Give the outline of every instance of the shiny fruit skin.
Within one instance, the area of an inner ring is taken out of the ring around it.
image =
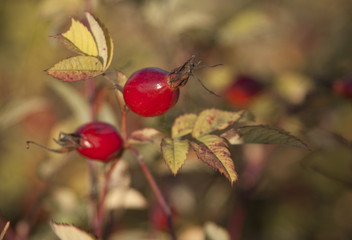
[[[76,133],[80,138],[80,146],[76,149],[81,155],[93,160],[96,160],[104,162],[108,162],[112,160],[117,157],[121,152],[123,148],[123,141],[120,135],[114,126],[107,123],[101,122],[91,122],[84,125],[77,129]]]
[[[124,99],[127,106],[134,112],[139,115],[146,117],[151,117],[161,115],[168,111],[172,107],[175,105],[178,100],[179,96],[179,89],[170,87],[169,80],[169,72],[158,68],[144,68],[132,74],[125,84],[123,91]]]
[[[262,91],[262,86],[258,81],[251,77],[243,75],[241,75],[236,78],[234,83],[227,89],[224,95],[225,98],[227,102],[228,102],[235,107],[243,108],[247,108],[253,101],[258,94]]]

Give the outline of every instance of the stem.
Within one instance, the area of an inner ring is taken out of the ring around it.
[[[102,233],[102,229],[104,217],[104,206],[105,200],[108,190],[109,182],[111,178],[112,173],[114,169],[118,162],[118,159],[114,161],[106,173],[105,176],[103,188],[101,192],[97,208],[96,217],[96,224],[95,235],[99,238],[101,237]]]
[[[10,222],[8,220],[0,235],[0,240],[3,240],[7,231],[10,226]]]
[[[173,240],[177,239],[174,228],[173,223],[172,217],[172,213],[170,208],[161,192],[161,191],[156,182],[153,176],[149,170],[143,159],[142,155],[134,148],[129,146],[128,148],[133,155],[135,155],[142,170],[146,177],[146,178],[150,185],[157,199],[157,200],[161,207],[167,217],[168,224],[171,236]]]

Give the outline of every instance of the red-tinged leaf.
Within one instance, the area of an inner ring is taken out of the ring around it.
[[[145,129],[140,129],[132,132],[130,135],[129,139],[129,143],[133,144],[134,143],[149,142],[153,142],[159,140],[161,137],[161,132],[153,128],[143,128]]]
[[[51,222],[51,227],[55,233],[60,239],[61,240],[95,240],[97,239],[80,229],[72,225],[62,224]]]
[[[185,114],[181,116],[180,116],[175,120],[173,125],[172,128],[172,138],[179,138],[186,135],[191,133],[192,131],[197,118],[197,115],[195,114]]]
[[[103,73],[103,68],[101,63],[98,58],[90,56],[77,56],[65,59],[56,64],[52,67],[46,70],[48,74],[63,81],[72,82],[76,81],[89,79],[99,75]]]
[[[187,157],[188,150],[189,148],[189,144],[187,140],[174,139],[168,138],[163,138],[161,144],[161,149],[163,157],[167,165],[175,176],[184,163]]]
[[[227,139],[230,144],[244,144],[248,143],[267,144],[274,144],[291,146],[305,149],[310,150],[308,146],[304,142],[298,138],[283,130],[272,126],[262,125],[258,125],[256,126],[242,126],[235,129],[231,129],[221,135],[221,137]]]
[[[204,135],[197,138],[197,142],[193,141],[190,142],[191,147],[195,152],[199,159],[206,163],[211,167],[217,170],[222,174],[230,181],[231,185],[237,180],[237,176],[228,146],[224,139],[215,135]]]
[[[208,134],[216,130],[222,130],[228,127],[229,126],[242,118],[244,114],[244,111],[232,112],[224,111],[216,109],[209,109],[202,111],[199,115],[194,125],[192,136],[196,138],[200,136]]]

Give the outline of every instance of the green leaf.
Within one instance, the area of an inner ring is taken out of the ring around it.
[[[66,32],[58,36],[62,36],[67,42],[64,43],[66,43],[68,48],[73,48],[77,50],[85,55],[94,56],[98,56],[98,49],[95,41],[92,34],[91,33],[86,26],[85,26],[80,22],[72,18],[71,20],[71,24],[70,29]]]
[[[230,144],[256,143],[261,144],[273,144],[286,145],[305,149],[310,150],[308,146],[304,142],[298,138],[283,130],[272,126],[262,125],[255,126],[243,126],[235,129],[231,129],[223,134],[221,136],[228,140]]]
[[[84,80],[94,77],[103,73],[103,68],[101,63],[98,58],[90,56],[76,56],[69,58],[65,59],[56,64],[52,67],[46,70],[48,74],[54,77],[64,81],[71,82],[75,81]]]
[[[175,176],[184,163],[187,157],[188,150],[189,148],[189,144],[187,140],[174,139],[168,138],[167,137],[162,139],[161,145],[161,149],[163,157],[167,165]]]
[[[196,138],[200,136],[208,134],[216,130],[222,130],[226,128],[237,121],[240,120],[244,113],[244,111],[232,112],[224,111],[216,109],[209,109],[202,111],[199,115],[194,125],[194,130],[193,128],[192,136]]]
[[[90,13],[86,12],[86,17],[89,24],[90,29],[95,39],[99,57],[101,57],[103,65],[104,70],[106,70],[110,64],[112,59],[113,51],[113,43],[111,38],[107,30],[103,24],[96,18],[92,15]]]
[[[172,137],[174,138],[178,138],[186,135],[191,133],[193,129],[197,116],[196,114],[185,114],[181,116],[180,116],[175,120],[173,125],[172,128]]]
[[[214,135],[203,135],[196,139],[198,142],[191,141],[190,144],[192,148],[195,152],[199,159],[206,163],[211,167],[217,170],[222,174],[230,181],[231,185],[237,180],[237,176],[228,146],[224,139],[218,136]]]
[[[52,222],[51,223],[51,227],[57,236],[62,240],[95,240],[97,239],[80,229],[72,225],[60,224]]]

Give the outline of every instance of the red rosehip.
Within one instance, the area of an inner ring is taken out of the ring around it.
[[[101,122],[92,122],[81,126],[75,133],[79,138],[79,146],[76,150],[82,155],[90,159],[104,161],[102,162],[107,162],[114,159],[120,154],[123,147],[123,141],[120,135],[114,126],[107,123]]]
[[[343,78],[345,79],[340,79],[335,81],[333,84],[333,90],[339,95],[352,100],[352,78]]]
[[[166,112],[175,105],[179,97],[179,89],[171,87],[169,81],[169,72],[158,68],[144,68],[132,74],[125,84],[123,91],[124,99],[126,104],[131,110],[139,115],[146,117],[158,116]]]
[[[232,105],[236,107],[245,108],[249,106],[257,95],[262,91],[262,86],[258,81],[253,78],[248,76],[243,76],[241,75],[237,77],[235,82],[225,91],[224,96],[227,101]]]

